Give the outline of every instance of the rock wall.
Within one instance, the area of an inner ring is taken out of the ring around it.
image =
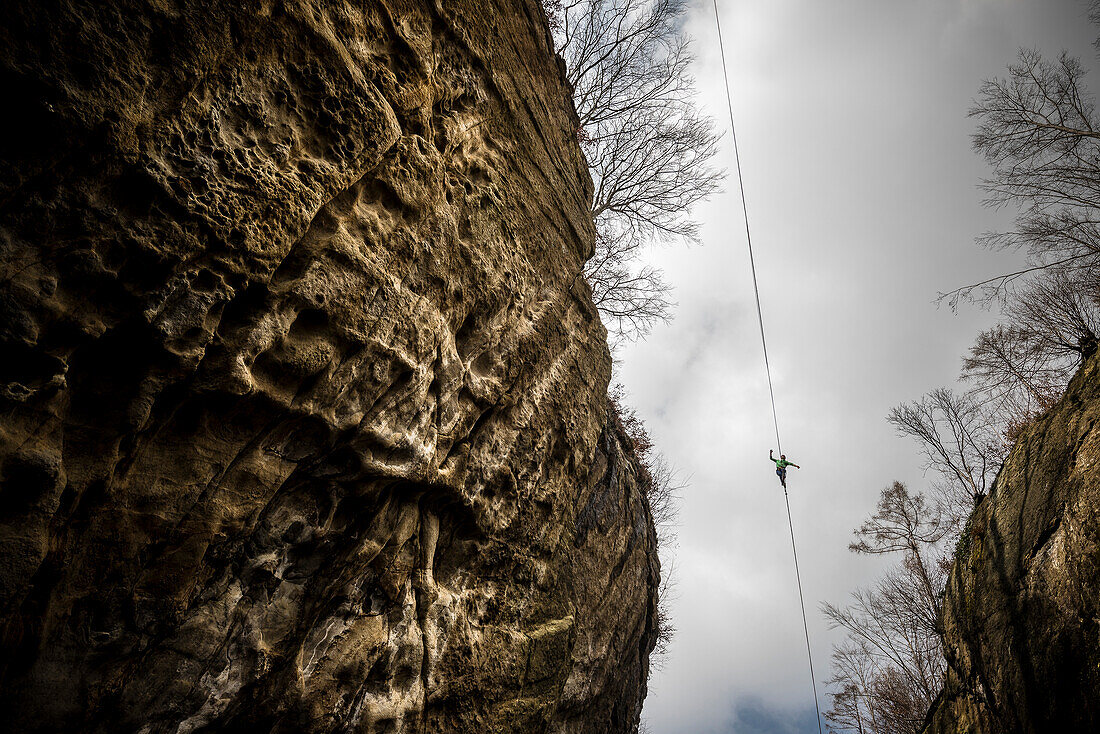
[[[657,567],[652,519],[624,438],[608,425],[605,394],[611,368],[605,335],[580,270],[592,251],[591,184],[576,137],[570,96],[537,0],[194,2],[188,0],[14,1],[0,6],[0,74],[11,126],[0,149],[0,729],[33,732],[631,732],[637,725],[654,637]]]
[[[1100,358],[1094,357],[1076,375],[1062,401],[1024,431],[1000,472],[990,495],[978,505],[963,534],[944,603],[945,645],[950,670],[945,690],[930,714],[926,730],[929,734],[1015,732],[1034,734],[1100,731]]]

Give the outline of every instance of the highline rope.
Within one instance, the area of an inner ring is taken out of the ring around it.
[[[743,210],[747,243],[765,365],[766,369],[775,431],[779,453],[783,455],[772,379],[768,357],[766,339],[756,270],[753,253],[745,190],[740,162],[727,67],[719,13],[716,0],[712,0],[721,56],[736,168]],[[801,608],[809,667],[819,734],[822,732],[821,716],[816,686],[804,599],[801,583],[793,522],[790,509],[789,496],[784,486],[784,495],[787,511],[792,543],[792,549]]]

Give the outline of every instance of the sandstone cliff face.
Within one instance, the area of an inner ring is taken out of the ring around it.
[[[186,0],[33,3],[16,0],[0,8],[0,74],[14,131],[0,143],[0,725],[6,731],[628,732],[637,725],[654,635],[657,566],[649,507],[605,408],[610,362],[603,330],[580,272],[592,248],[591,185],[576,140],[571,102],[536,0],[191,3]]]
[[[950,667],[946,689],[931,713],[927,730],[931,734],[954,732],[1091,732],[1100,730],[1100,359],[1094,357],[1076,375],[1063,400],[1024,432],[1001,471],[989,496],[976,508],[962,539],[945,598],[946,651]]]

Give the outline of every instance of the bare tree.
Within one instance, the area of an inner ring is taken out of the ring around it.
[[[839,690],[831,694],[832,706],[825,715],[826,720],[832,725],[831,732],[842,731],[858,732],[858,734],[877,732],[878,728],[873,722],[871,712],[864,708],[869,699],[857,685],[847,682],[845,677],[839,674],[828,680],[829,684],[842,686]],[[838,650],[834,650],[834,668],[838,665],[837,660]]]
[[[648,463],[650,478],[647,488],[647,496],[656,531],[659,551],[667,551],[676,546],[681,493],[687,486],[687,482],[680,472],[662,455],[656,454]],[[674,563],[669,563],[662,570],[656,613],[657,639],[651,658],[651,665],[660,670],[667,659],[671,643],[677,631],[671,612],[671,606],[676,596],[677,580]]]
[[[887,419],[899,433],[916,439],[926,460],[925,469],[933,471],[931,490],[945,535],[958,532],[978,499],[986,494],[1009,449],[1004,436],[1004,422],[986,404],[967,393],[960,394],[946,388],[939,388],[928,393],[921,400],[897,406],[890,413]]]
[[[1100,328],[1100,283],[1095,272],[1079,269],[1065,270],[1057,269],[1048,272],[1046,277],[1031,282],[1008,302],[1004,312],[1008,321],[1027,332],[1037,349],[1048,355],[1049,360],[1063,362],[1074,370],[1082,360],[1092,355],[1097,349],[1097,332]]]
[[[980,333],[964,362],[963,375],[972,385],[971,393],[1002,418],[1009,441],[1013,441],[1019,430],[1058,399],[1081,362],[1097,350],[1097,333],[1100,329],[1100,291],[1094,274],[1083,269],[1054,269],[1011,293],[1004,307],[1005,323]]]
[[[914,596],[907,612],[921,616],[923,626],[935,633],[939,628],[937,599],[939,590],[934,575],[934,564],[926,564],[925,549],[941,541],[950,529],[944,524],[942,510],[929,508],[923,495],[910,493],[903,483],[896,482],[882,491],[876,512],[855,531],[857,540],[848,546],[852,552],[877,555],[901,552],[904,563],[912,578],[919,583],[920,594]],[[898,589],[898,595],[904,590]]]
[[[631,458],[637,472],[637,481],[646,498],[654,524],[658,552],[662,555],[675,545],[680,495],[687,485],[686,478],[661,455],[657,453],[643,421],[634,410],[624,405],[625,392],[622,384],[614,384],[608,392],[609,415],[618,423],[619,430],[629,438],[629,445],[624,447]],[[656,643],[651,655],[651,665],[659,670],[666,660],[676,629],[671,613],[671,605],[674,599],[677,584],[674,565],[670,563],[662,569],[656,608]]]
[[[1006,319],[1003,324],[981,333],[964,363],[964,375],[973,385],[972,394],[1000,416],[1010,437],[1058,398],[1081,360],[1095,351],[1097,342],[1100,240],[1100,120],[1084,85],[1085,70],[1077,59],[1063,52],[1056,62],[1047,60],[1036,50],[1022,50],[1006,77],[984,81],[971,114],[979,123],[972,145],[992,165],[992,175],[983,183],[988,205],[1018,207],[1015,226],[1011,231],[988,234],[979,241],[993,248],[1026,251],[1028,267],[958,289],[944,296],[954,307],[961,297],[999,299]],[[1100,24],[1100,3],[1093,1],[1091,19]]]
[[[671,643],[676,635],[677,629],[671,614],[671,605],[676,596],[677,581],[672,564],[663,569],[656,608],[656,641],[650,659],[651,666],[660,671],[667,662]]]
[[[651,512],[659,537],[659,542],[662,547],[671,547],[675,545],[677,537],[676,531],[678,521],[681,493],[687,486],[687,480],[663,455],[657,454],[650,462],[649,468],[651,477],[647,493]]]
[[[944,537],[945,533],[939,512],[929,509],[923,495],[910,493],[906,486],[898,481],[891,486],[883,489],[875,512],[854,533],[858,540],[849,545],[849,550],[863,554],[905,553],[918,554],[924,546],[936,543]]]
[[[1083,87],[1084,69],[1078,60],[1063,52],[1056,63],[1045,60],[1036,50],[1022,50],[1017,64],[1010,65],[1008,77],[989,80],[980,87],[979,98],[969,114],[980,121],[972,145],[993,167],[992,176],[982,184],[990,206],[1014,205],[1020,208],[1013,231],[987,234],[979,241],[996,249],[1021,249],[1029,253],[1029,267],[963,287],[942,296],[955,306],[961,297],[979,296],[989,298],[1003,295],[1006,286],[1022,276],[1054,267],[1094,269],[1100,259],[1100,130],[1094,107]]]
[[[596,253],[584,270],[608,327],[617,338],[631,339],[646,335],[655,322],[668,319],[672,302],[659,270],[639,265],[643,250],[655,241],[696,238],[698,226],[689,216],[692,205],[714,192],[722,175],[708,164],[717,151],[718,138],[711,121],[700,114],[694,103],[695,85],[688,69],[692,60],[688,40],[681,29],[686,0],[555,0],[547,5],[559,54],[564,58],[580,123],[578,133],[596,186],[592,211],[597,227]]]
[[[880,713],[883,723],[883,731],[892,734],[917,734],[921,732],[925,716],[932,702],[910,684],[908,678],[897,668],[887,668],[876,681],[876,698],[881,702]]]
[[[882,491],[876,511],[855,533],[857,540],[849,546],[854,552],[874,554],[899,554],[900,562],[884,574],[871,589],[857,590],[850,605],[842,608],[827,603],[822,609],[833,625],[847,630],[847,641],[834,649],[832,684],[838,687],[829,716],[831,722],[848,730],[895,734],[918,732],[927,709],[940,689],[946,668],[941,645],[941,604],[948,566],[933,560],[941,554],[946,532],[939,509],[930,506],[922,495],[910,493],[903,484],[896,482]]]
[[[840,684],[840,692],[856,692],[867,717],[860,716],[865,731],[916,733],[925,713],[939,691],[946,668],[939,636],[923,624],[923,615],[914,614],[913,597],[920,595],[919,582],[901,566],[886,574],[875,589],[856,591],[851,604],[843,608],[827,604],[822,608],[833,626],[845,629],[848,634],[847,644],[834,650],[832,684]],[[855,677],[851,668],[852,648],[863,655],[859,677]],[[850,708],[852,702],[841,702],[840,711]],[[899,716],[897,712],[911,712],[906,716]]]
[[[876,694],[876,683],[883,672],[883,665],[867,642],[855,636],[850,635],[843,643],[833,647],[832,660],[833,677],[826,682],[839,688],[831,694],[833,705],[825,717],[838,731],[850,731],[871,734],[883,731],[881,715],[879,708],[881,702]]]
[[[849,550],[859,553],[895,556],[899,561],[869,588],[856,591],[850,604],[843,608],[828,604],[822,608],[833,625],[847,630],[848,642],[834,649],[832,682],[836,688],[830,719],[837,727],[880,734],[916,734],[931,703],[940,690],[946,669],[941,640],[943,594],[951,564],[948,550],[977,499],[986,494],[1007,450],[1000,425],[982,403],[971,396],[943,388],[931,391],[920,400],[894,408],[887,419],[901,434],[917,439],[933,477],[931,498],[896,482],[882,490],[875,512],[857,529]]]
[[[964,359],[964,377],[976,382],[974,392],[992,403],[998,411],[1006,414],[1008,427],[1026,422],[1037,413],[1050,407],[1057,399],[1065,384],[1060,366],[1049,364],[1046,354],[1036,348],[1035,342],[1026,330],[1014,325],[1002,324],[980,333],[970,351],[970,356]]]
[[[602,315],[605,325],[616,340],[641,338],[646,335],[655,323],[667,321],[674,305],[670,297],[670,288],[665,282],[658,268],[638,264],[645,242],[634,236],[621,238],[607,235],[604,231],[598,231],[594,256],[585,265],[584,274],[592,290],[593,300]]]

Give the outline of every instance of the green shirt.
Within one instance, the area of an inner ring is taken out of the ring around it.
[[[776,463],[778,469],[782,469],[788,466],[793,464],[793,462],[788,461],[784,459],[778,459],[770,457],[772,461]]]

